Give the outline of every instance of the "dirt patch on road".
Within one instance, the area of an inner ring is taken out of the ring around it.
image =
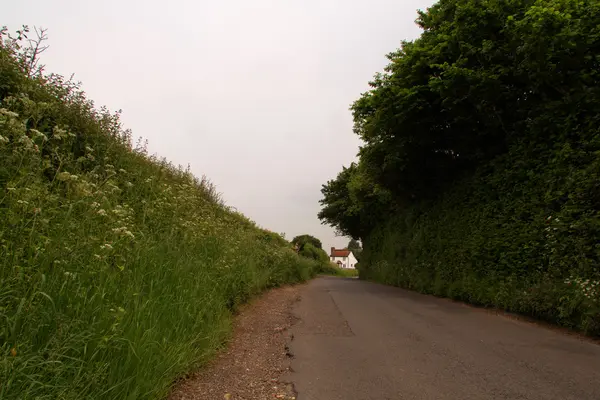
[[[299,287],[286,287],[270,291],[244,308],[235,318],[232,338],[225,349],[216,357],[214,361],[197,373],[177,384],[168,400],[214,400],[223,399],[232,400],[245,399],[249,400],[276,399],[293,400],[296,396],[293,385],[280,381],[280,377],[289,370],[292,356],[289,352],[288,344],[293,338],[289,330],[295,321],[291,311],[294,303],[300,300]]]

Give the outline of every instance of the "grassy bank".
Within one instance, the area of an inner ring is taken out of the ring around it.
[[[4,35],[0,53],[0,321],[0,399],[156,399],[165,397],[173,381],[206,361],[228,333],[230,318],[237,305],[267,288],[305,280],[317,272],[315,263],[297,256],[281,236],[258,228],[252,221],[223,205],[213,186],[206,180],[196,179],[191,173],[146,153],[144,146],[134,146],[130,133],[121,128],[117,115],[96,109],[75,84],[58,76],[44,76],[32,70],[29,55]]]
[[[318,270],[317,270],[319,274],[326,275],[344,277],[358,277],[358,269],[343,269],[338,267],[330,263],[326,263],[328,264],[323,264],[319,266]]]

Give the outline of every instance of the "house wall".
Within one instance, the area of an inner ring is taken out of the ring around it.
[[[357,262],[357,261],[353,254],[351,252],[350,254],[344,261],[343,257],[330,257],[331,261],[337,264],[339,260],[342,263],[341,268],[348,269],[354,269]]]

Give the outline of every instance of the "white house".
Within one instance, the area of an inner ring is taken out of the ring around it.
[[[331,247],[330,261],[338,265],[339,268],[348,269],[352,269],[356,268],[357,260],[351,251],[347,249],[336,249],[333,247]]]

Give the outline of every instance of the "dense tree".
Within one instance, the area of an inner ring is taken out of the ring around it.
[[[600,230],[600,61],[600,2],[589,0],[442,0],[418,15],[417,23],[424,30],[420,37],[388,55],[389,65],[370,82],[371,88],[352,105],[355,132],[363,141],[358,160],[322,187],[320,219],[341,233],[363,241],[361,275],[429,292],[514,309],[600,333],[600,311],[583,292],[563,292],[564,282],[572,276],[600,282],[600,254],[596,243]],[[558,218],[558,227],[548,224]],[[594,295],[600,303],[600,289]]]
[[[318,261],[325,264],[329,262],[329,258],[326,252],[322,249],[316,247],[311,243],[307,242],[299,251],[299,255],[308,258]]]
[[[360,261],[360,257],[362,250],[362,248],[360,244],[357,240],[353,239],[351,239],[348,244],[347,247],[350,251],[351,250],[355,257]]]
[[[384,215],[390,210],[391,204],[390,192],[374,182],[368,172],[363,169],[361,165],[351,164],[351,166],[342,170],[335,179],[330,181],[322,187],[323,198],[320,202],[323,207],[318,216],[322,221],[334,227],[338,234],[355,238],[362,238],[381,221]]]
[[[544,1],[522,0],[491,0],[484,3],[474,0],[443,0],[424,12],[420,12],[417,22],[423,29],[421,37],[413,42],[404,42],[400,49],[388,55],[390,62],[383,74],[377,74],[371,83],[372,89],[352,105],[356,132],[365,143],[360,152],[360,175],[371,185],[377,185],[394,193],[394,202],[402,204],[438,195],[456,179],[507,150],[510,144],[526,139],[545,138],[552,126],[570,115],[575,128],[579,118],[594,110],[598,93],[598,62],[596,55],[599,30],[596,21],[599,6],[596,2],[563,0]],[[324,188],[324,219],[330,223],[330,214],[340,208],[347,210],[353,207],[344,203],[350,196],[341,197],[357,167],[352,165]],[[361,231],[349,217],[357,217],[358,211],[344,211],[344,222],[338,221],[336,227],[347,233]],[[581,107],[571,117],[575,107]]]
[[[322,249],[322,244],[320,240],[313,236],[306,234],[302,235],[300,235],[293,238],[291,243],[297,246],[298,246],[299,250],[303,249],[305,245],[310,243],[313,247],[318,249]]]
[[[356,168],[356,164],[352,164],[349,168],[344,168],[335,179],[330,181],[322,187],[323,198],[320,202],[323,207],[317,216],[323,221],[334,227],[338,233],[351,236],[357,236],[360,231],[359,221],[355,216],[351,215],[353,205],[351,200],[348,186],[351,178]]]
[[[356,240],[355,239],[351,239],[348,244],[347,247],[348,249],[352,251],[356,251],[360,252],[362,248],[361,247],[360,243]]]

